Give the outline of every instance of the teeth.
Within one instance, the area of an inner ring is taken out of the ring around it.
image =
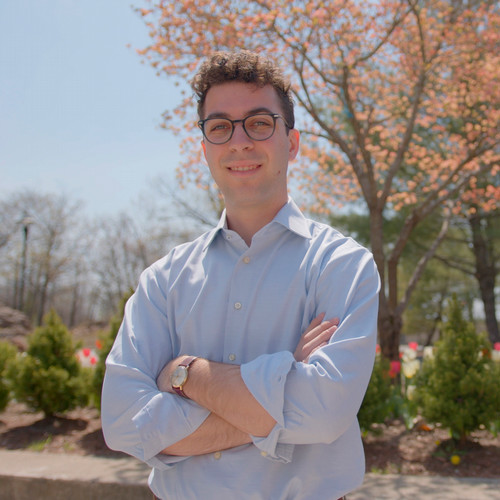
[[[256,164],[251,166],[245,166],[231,167],[231,170],[238,171],[247,171],[252,170],[257,168]]]

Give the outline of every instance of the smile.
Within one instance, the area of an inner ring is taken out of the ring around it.
[[[245,172],[255,170],[261,167],[260,166],[259,164],[253,164],[251,165],[237,165],[229,166],[228,168],[232,171],[241,172]]]

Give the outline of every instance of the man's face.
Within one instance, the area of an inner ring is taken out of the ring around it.
[[[295,130],[290,130],[288,134],[283,119],[277,119],[274,133],[270,138],[263,141],[256,141],[247,136],[241,123],[236,123],[232,138],[225,144],[213,144],[204,139],[202,144],[206,159],[212,175],[223,195],[228,209],[241,208],[247,206],[280,207],[287,202],[287,163],[297,155],[299,143],[299,133]],[[228,82],[211,88],[207,93],[204,109],[205,114],[204,119],[220,117],[239,120],[256,113],[270,113],[283,114],[276,91],[270,85],[260,88],[252,84],[237,82]]]

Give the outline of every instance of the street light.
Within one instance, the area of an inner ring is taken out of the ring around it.
[[[27,247],[29,231],[29,226],[34,222],[32,218],[25,216],[21,222],[23,234],[23,242],[21,260],[20,286],[19,291],[19,303],[17,309],[22,311],[24,306],[24,297],[26,266],[27,251]]]

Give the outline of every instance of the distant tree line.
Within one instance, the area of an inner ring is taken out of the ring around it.
[[[39,194],[29,190],[15,193],[0,203],[0,303],[27,313],[35,327],[50,309],[54,308],[68,327],[87,322],[110,319],[125,293],[135,288],[140,272],[176,245],[191,239],[216,222],[222,208],[216,191],[204,192],[195,188],[191,191],[175,191],[159,179],[144,197],[131,205],[129,212],[91,220],[85,216],[82,205],[62,195]],[[452,218],[446,235],[422,274],[405,312],[403,334],[419,337],[422,344],[429,344],[437,339],[440,324],[446,319],[443,312],[446,301],[455,293],[464,305],[464,315],[487,333],[492,343],[499,342],[497,311],[498,307],[497,283],[500,248],[500,213],[498,209],[485,212],[478,209],[470,215],[457,215]],[[404,253],[400,269],[401,284],[407,287],[421,256],[433,244],[433,236],[442,223],[438,216],[424,223],[413,235]],[[327,221],[369,247],[370,219],[354,206],[352,211],[338,215],[330,214]],[[404,213],[394,212],[384,223],[384,236],[388,249],[397,236]]]
[[[173,216],[174,210],[161,204],[143,200],[127,212],[111,216],[91,219],[85,215],[82,204],[63,195],[45,194],[27,190],[14,193],[0,202],[0,303],[27,313],[34,326],[41,325],[43,316],[53,307],[69,327],[84,322],[107,319],[114,313],[120,300],[129,289],[135,288],[140,272],[156,260],[164,255],[175,245],[192,237],[195,225],[191,224],[191,230],[180,224],[178,218]]]

